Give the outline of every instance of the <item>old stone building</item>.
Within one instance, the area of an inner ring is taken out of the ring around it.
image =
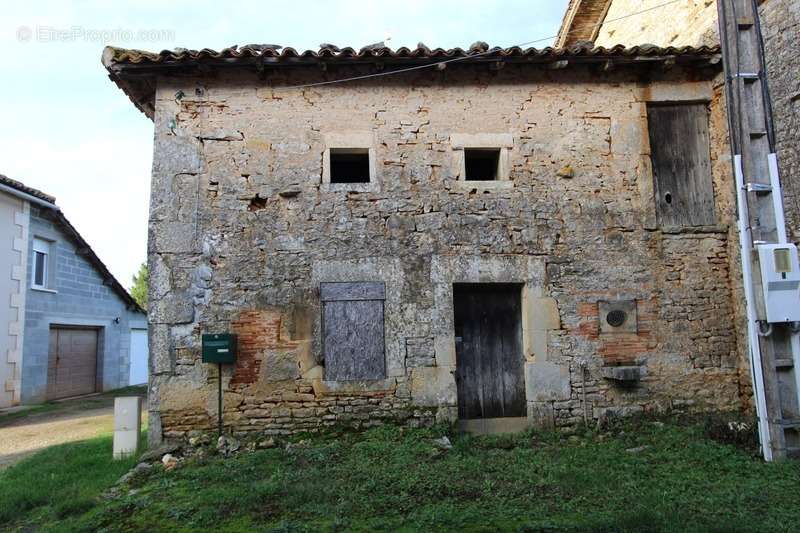
[[[155,137],[149,240],[151,349],[151,440],[215,426],[217,368],[201,362],[201,334],[231,332],[238,336],[238,361],[223,368],[225,425],[233,431],[283,433],[340,424],[362,427],[391,420],[414,425],[453,420],[474,431],[513,429],[533,423],[562,426],[619,414],[672,409],[735,410],[747,402],[747,367],[743,367],[736,330],[737,244],[719,50],[714,48],[647,48],[489,49],[480,43],[467,50],[325,48],[302,53],[271,46],[151,53],[107,47],[102,58],[111,78],[154,123]],[[340,83],[308,85],[423,65],[433,68]]]

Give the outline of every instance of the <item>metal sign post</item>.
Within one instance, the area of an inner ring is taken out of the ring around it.
[[[205,363],[216,363],[218,368],[218,430],[219,436],[223,436],[223,397],[222,374],[223,364],[233,364],[236,360],[236,336],[229,333],[221,333],[217,334],[202,334],[202,361]]]
[[[222,363],[218,363],[218,436],[223,436],[223,403],[222,380]]]

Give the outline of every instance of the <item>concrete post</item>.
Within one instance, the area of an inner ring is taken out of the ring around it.
[[[141,428],[141,397],[137,396],[131,396],[129,397],[119,397],[115,398],[114,409],[114,424],[113,459],[121,459],[129,457],[138,453]]]

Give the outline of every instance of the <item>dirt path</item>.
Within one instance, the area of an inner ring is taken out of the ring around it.
[[[34,412],[5,421],[0,418],[0,471],[31,454],[48,446],[87,439],[113,432],[113,397],[95,396],[89,402],[85,399],[77,399],[58,406],[52,410],[41,412]],[[142,421],[146,421],[146,413]]]

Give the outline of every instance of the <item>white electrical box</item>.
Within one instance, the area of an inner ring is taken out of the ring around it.
[[[757,244],[767,319],[768,323],[776,323],[800,321],[800,267],[798,261],[798,252],[795,244]]]

